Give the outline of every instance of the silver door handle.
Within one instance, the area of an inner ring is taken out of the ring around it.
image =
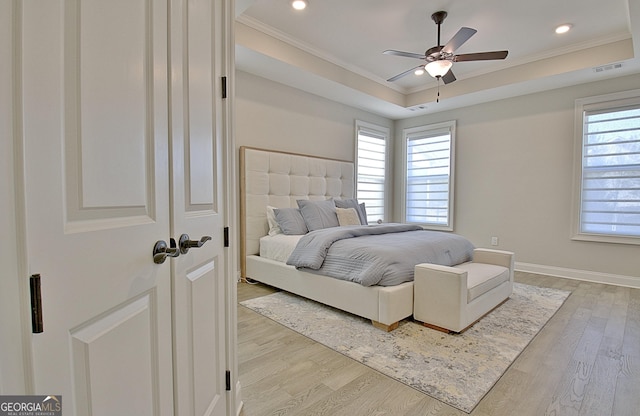
[[[170,238],[170,248],[164,240],[158,240],[155,244],[153,250],[153,259],[154,263],[159,264],[164,263],[167,257],[178,257],[180,254],[180,249],[176,245],[175,239]]]
[[[212,239],[210,236],[204,236],[199,240],[190,240],[190,237],[186,234],[182,234],[179,239],[179,249],[181,254],[187,254],[190,248],[197,248],[201,247],[208,241]]]

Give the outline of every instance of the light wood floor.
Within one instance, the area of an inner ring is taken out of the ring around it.
[[[640,416],[640,290],[517,272],[516,282],[568,290],[573,292],[561,308],[472,412],[474,416],[551,415]],[[238,306],[239,378],[242,386],[243,416],[282,415],[346,415],[351,416],[368,415],[468,415],[429,397],[272,321],[244,307]],[[271,287],[241,283],[238,287],[238,301],[265,295],[274,291]]]

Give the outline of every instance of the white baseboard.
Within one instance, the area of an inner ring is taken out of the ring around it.
[[[527,263],[515,262],[515,270],[519,271],[546,275],[564,278],[621,286],[635,288],[640,288],[640,277],[611,274],[582,270],[573,269],[542,265]]]

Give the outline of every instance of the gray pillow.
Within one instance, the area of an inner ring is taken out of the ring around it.
[[[357,211],[360,218],[362,226],[363,225],[368,225],[367,214],[365,206],[365,203],[363,202],[358,205],[360,209],[359,210],[355,210]]]
[[[350,199],[334,200],[335,206],[338,208],[354,208],[358,214],[358,216],[362,225],[368,225],[367,217],[365,208],[364,203],[358,203],[357,199]]]
[[[299,209],[293,208],[284,208],[278,209],[274,209],[275,218],[283,233],[287,235],[302,235],[307,234],[308,230],[304,220]]]
[[[309,231],[312,231],[332,227],[338,227],[339,225],[338,219],[336,213],[336,207],[333,200],[314,201],[308,200],[297,200],[302,216]]]

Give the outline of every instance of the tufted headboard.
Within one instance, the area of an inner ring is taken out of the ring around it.
[[[278,208],[297,207],[297,199],[323,200],[331,198],[342,199],[354,197],[355,187],[355,174],[354,163],[345,161],[246,147],[240,147],[240,232],[241,238],[240,253],[242,277],[246,277],[246,255],[259,254],[259,239],[268,234],[268,227],[265,208],[269,205]]]

